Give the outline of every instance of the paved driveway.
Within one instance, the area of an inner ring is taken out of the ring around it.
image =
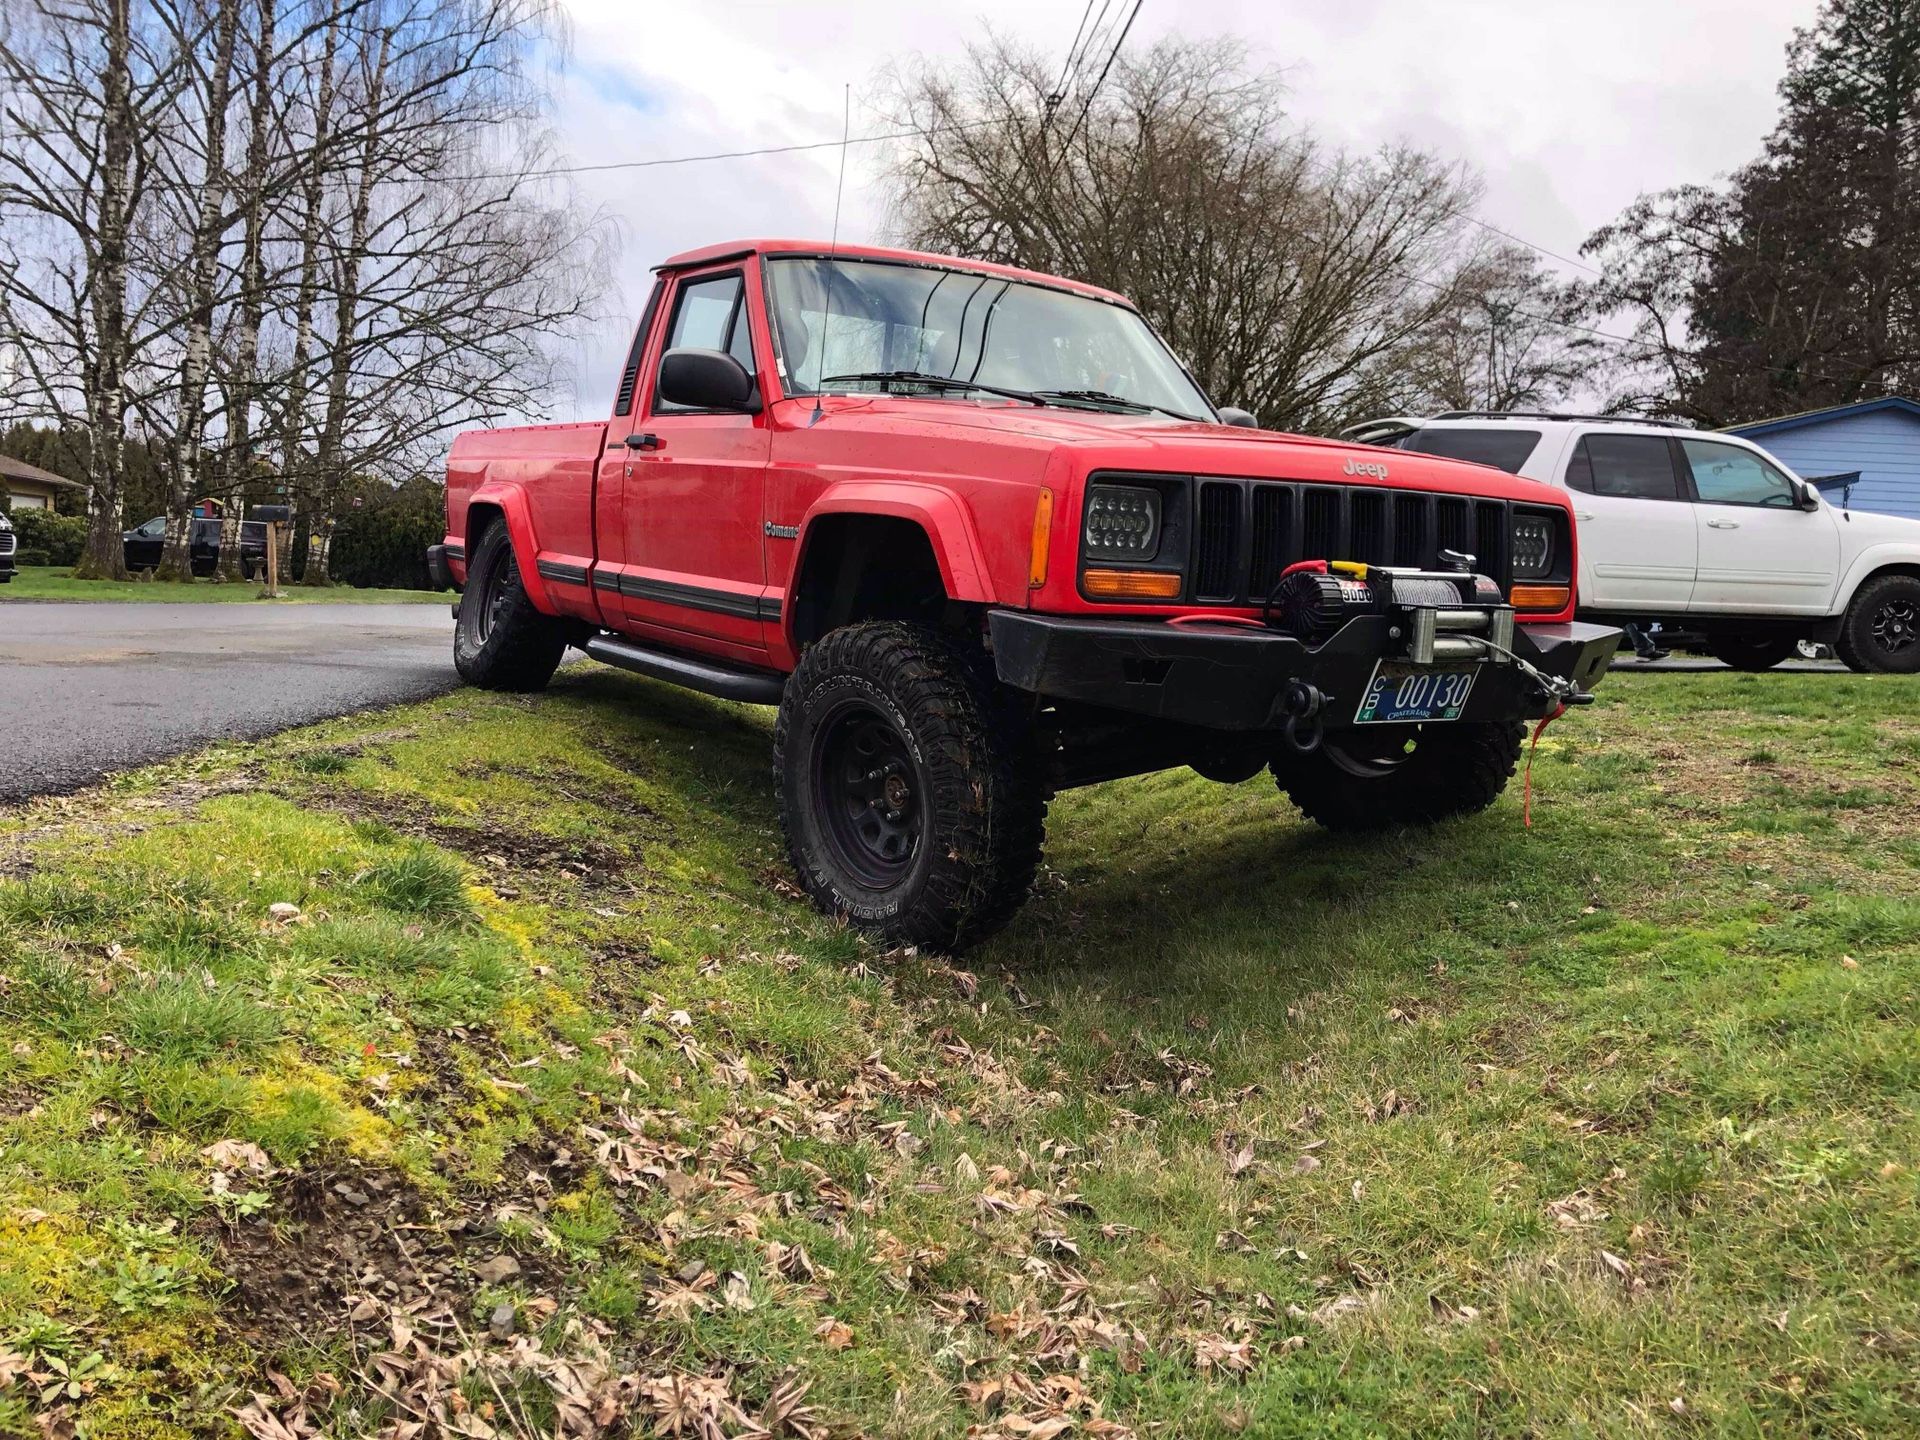
[[[191,750],[218,740],[249,739],[338,714],[426,697],[453,688],[450,614],[446,605],[233,605],[0,602],[0,802],[76,788],[101,776]]]

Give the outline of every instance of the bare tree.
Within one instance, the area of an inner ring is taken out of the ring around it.
[[[1555,280],[1531,251],[1503,245],[1457,277],[1455,304],[1408,340],[1396,366],[1406,387],[1405,397],[1387,408],[1415,413],[1460,409],[1495,410],[1547,407],[1593,386],[1595,377],[1611,364],[1615,352],[1584,324],[1580,289]]]
[[[79,424],[85,438],[90,495],[88,543],[77,573],[94,578],[125,577],[121,543],[123,456],[135,371],[155,334],[147,322],[154,295],[135,273],[135,250],[156,147],[177,80],[180,58],[126,0],[31,0],[8,14],[0,34],[0,216],[6,217],[4,260],[0,260],[0,319],[18,366],[5,417]]]
[[[890,77],[892,119],[918,136],[897,153],[891,168],[895,230],[910,243],[1072,275],[1128,293],[1218,400],[1244,405],[1270,426],[1318,431],[1375,412],[1406,386],[1397,369],[1410,340],[1454,311],[1487,246],[1465,219],[1478,195],[1476,181],[1430,156],[1403,148],[1359,158],[1327,152],[1285,118],[1278,76],[1252,68],[1238,43],[1163,40],[1142,56],[1119,55],[1102,87],[1092,73],[1063,98],[1052,95],[1059,65],[996,38],[973,49],[956,71],[922,67]]]
[[[553,343],[585,318],[608,282],[610,229],[552,178],[538,68],[559,38],[551,0],[113,0],[31,0],[0,25],[0,312],[0,421],[80,422],[95,486],[88,566],[105,575],[122,571],[122,451],[136,426],[168,461],[166,571],[190,570],[191,506],[210,493],[227,497],[222,568],[237,574],[245,498],[273,484],[311,520],[310,580],[326,583],[334,512],[348,482],[417,470],[460,424],[539,414],[554,386]]]

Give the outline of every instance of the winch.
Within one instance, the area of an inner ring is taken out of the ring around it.
[[[1302,561],[1286,568],[1270,593],[1263,611],[1266,622],[1313,646],[1323,643],[1357,616],[1387,615],[1396,622],[1388,632],[1401,646],[1398,658],[1423,665],[1467,659],[1506,663],[1512,656],[1514,613],[1494,579],[1472,571],[1474,557],[1442,551],[1442,561],[1460,561],[1459,569],[1434,571],[1325,560]]]

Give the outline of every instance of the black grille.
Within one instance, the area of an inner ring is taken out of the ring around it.
[[[1385,488],[1203,479],[1197,486],[1197,515],[1190,594],[1197,600],[1259,604],[1288,565],[1304,559],[1351,560],[1416,568],[1438,568],[1441,548],[1476,555],[1476,568],[1506,587],[1511,583],[1510,513],[1506,501]]]
[[[1231,600],[1237,592],[1241,500],[1240,487],[1232,484],[1202,483],[1199,494],[1200,511],[1192,589],[1192,593],[1197,599]]]
[[[16,537],[14,533],[10,531],[0,531],[0,556],[10,556],[15,552],[16,544]]]

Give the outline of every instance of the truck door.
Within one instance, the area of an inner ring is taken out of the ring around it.
[[[718,645],[705,645],[750,661],[764,654],[763,620],[769,609],[764,567],[764,486],[771,445],[765,415],[683,409],[659,398],[659,356],[670,348],[695,347],[725,350],[758,376],[763,345],[756,340],[757,281],[750,286],[745,265],[691,272],[674,277],[666,327],[640,375],[639,397],[633,407],[632,431],[641,443],[627,450],[620,466],[618,503],[608,507],[606,523],[619,527],[619,558],[596,569],[602,609],[615,608],[632,625],[664,641],[695,636]],[[625,445],[626,436],[609,433],[609,448]]]
[[[1587,432],[1576,441],[1567,463],[1565,483],[1572,492],[1580,555],[1579,599],[1583,607],[1657,615],[1682,613],[1691,601],[1698,558],[1698,543],[1689,498],[1676,465],[1675,450],[1665,436]]]
[[[1776,613],[1822,615],[1828,614],[1839,583],[1839,537],[1832,513],[1824,507],[1810,512],[1799,508],[1800,490],[1787,475],[1748,448],[1711,440],[1684,438],[1678,442],[1692,482],[1699,551],[1697,576],[1689,609],[1698,612]]]

